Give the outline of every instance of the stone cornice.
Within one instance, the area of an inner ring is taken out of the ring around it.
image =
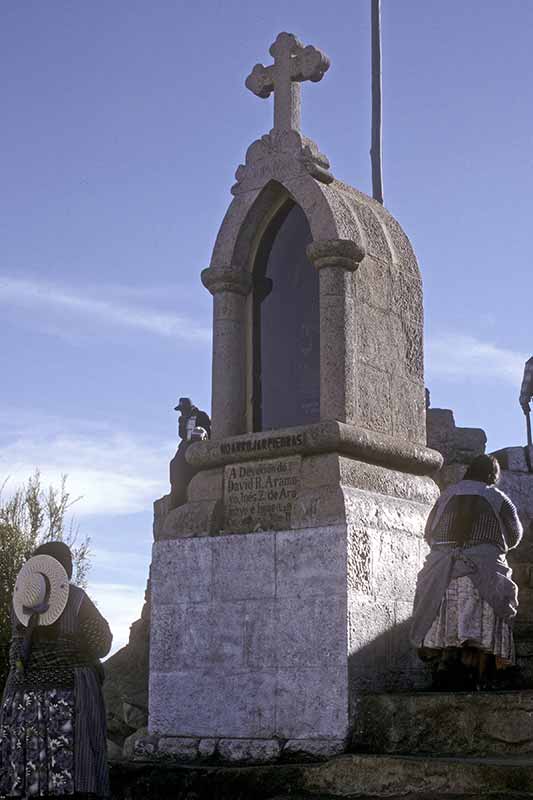
[[[201,279],[203,284],[209,291],[213,295],[223,292],[231,292],[246,296],[250,291],[252,287],[252,277],[250,273],[238,269],[209,267],[203,270],[201,274]]]
[[[365,256],[365,251],[361,246],[351,240],[337,239],[332,240],[325,240],[313,242],[307,247],[307,253],[308,257],[314,264],[317,269],[329,267],[334,267],[344,269],[350,271],[355,271]]]
[[[335,420],[327,420],[310,425],[248,434],[194,444],[187,450],[187,461],[202,470],[231,463],[292,455],[312,455],[318,453],[336,452],[361,461],[380,465],[419,475],[431,475],[442,466],[442,456],[437,451],[385,434],[380,434]]]

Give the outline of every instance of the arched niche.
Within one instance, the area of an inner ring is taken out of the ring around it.
[[[259,240],[251,266],[252,277],[251,310],[251,377],[252,388],[250,409],[253,431],[259,431],[312,423],[320,420],[320,333],[319,278],[317,271],[307,256],[307,248],[312,242],[311,230],[305,214],[299,205],[287,196],[270,219]]]

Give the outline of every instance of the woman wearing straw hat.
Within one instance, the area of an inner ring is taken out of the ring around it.
[[[71,584],[72,558],[69,548],[61,542],[50,542],[39,547],[19,572],[13,596],[13,628],[10,652],[10,669],[0,709],[0,797],[25,798],[38,796],[89,795],[103,798],[109,794],[106,742],[106,722],[101,686],[101,659],[110,651],[112,637],[108,624],[82,589]]]

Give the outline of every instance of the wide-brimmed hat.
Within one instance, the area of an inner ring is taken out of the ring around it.
[[[192,407],[191,398],[185,397],[180,397],[178,403],[178,405],[173,409],[176,411],[182,411],[184,406],[185,407]]]
[[[69,579],[66,571],[59,561],[48,555],[37,555],[32,557],[26,562],[18,573],[13,594],[13,608],[18,619],[23,625],[28,626],[31,616],[39,613],[38,625],[52,625],[62,614],[66,606],[69,595]]]

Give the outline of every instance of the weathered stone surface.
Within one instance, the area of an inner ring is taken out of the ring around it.
[[[343,594],[346,586],[345,564],[346,558],[346,534],[344,526],[331,527],[309,530],[280,532],[277,536],[276,551],[276,593],[278,597],[297,597]]]
[[[165,519],[160,536],[161,540],[168,540],[198,536],[206,536],[218,533],[223,525],[223,506],[221,500],[209,500],[193,501],[170,511]]]
[[[181,603],[188,601],[199,602],[211,599],[212,583],[211,573],[212,559],[212,553],[209,539],[197,538],[177,541],[160,541],[155,543],[153,547],[152,574],[152,603],[159,605],[165,605]]]
[[[311,668],[303,669],[298,668],[278,670],[278,678],[276,698],[276,710],[277,734],[283,738],[307,738],[328,737],[342,739],[347,735],[349,725],[346,665],[315,669]]]
[[[223,470],[220,468],[209,470],[204,470],[193,477],[188,486],[188,497],[189,501],[213,500],[217,500],[221,498],[223,494]]]
[[[132,760],[142,759],[153,756],[157,753],[158,738],[150,735],[146,727],[137,731],[125,740],[123,750],[123,754],[125,758]]]
[[[198,746],[199,740],[195,738],[173,737],[161,737],[158,743],[158,754],[169,757],[178,761],[190,762],[195,760],[198,756]]]
[[[271,738],[275,732],[275,711],[276,673],[272,670],[241,670],[226,673],[197,669],[193,671],[166,673],[151,672],[150,679],[151,704],[150,709],[150,731],[168,736],[259,738]]]
[[[365,695],[359,698],[353,743],[355,748],[371,752],[447,755],[500,755],[533,752],[533,692],[490,692],[473,694],[463,693],[448,694],[438,693]]]
[[[218,743],[218,751],[220,758],[227,762],[248,763],[262,763],[274,761],[278,759],[280,752],[280,745],[278,740],[272,739],[221,739]]]
[[[283,748],[283,756],[286,757],[304,758],[309,757],[316,759],[325,759],[343,753],[345,749],[345,741],[341,739],[291,739],[286,742]]]
[[[290,527],[292,508],[300,486],[301,457],[296,456],[287,458],[261,461],[256,463],[233,464],[226,466],[224,473],[224,498],[225,512],[224,529],[229,532],[261,530],[282,530]]]
[[[447,466],[453,464],[458,464],[462,465],[470,463],[476,456],[485,453],[487,439],[485,432],[481,429],[456,427],[453,413],[450,409],[429,408],[426,413],[427,445],[431,448],[441,453]]]
[[[212,541],[213,563],[213,597],[217,600],[241,600],[275,596],[275,539],[271,533],[258,533],[253,536],[237,537],[218,537]]]
[[[213,738],[203,738],[199,740],[198,749],[198,757],[201,759],[209,759],[214,757],[216,753],[217,747],[217,740]]]

